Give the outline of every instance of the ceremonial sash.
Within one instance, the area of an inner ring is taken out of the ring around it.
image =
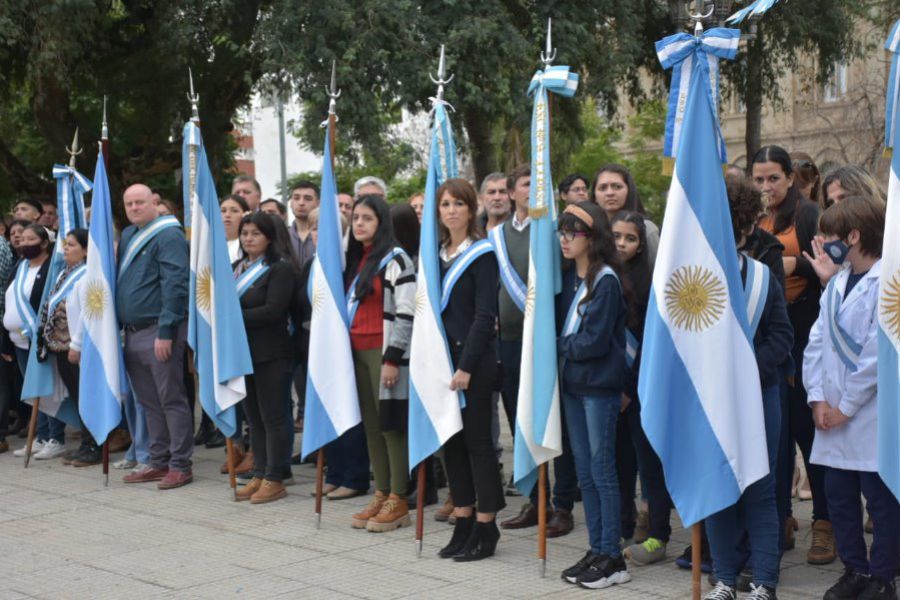
[[[441,312],[443,312],[447,306],[454,286],[465,271],[476,259],[485,254],[493,251],[493,247],[488,240],[482,239],[469,246],[464,252],[457,257],[443,278],[442,283]]]
[[[252,263],[237,277],[236,284],[236,289],[238,298],[242,297],[245,292],[264,274],[270,269],[269,265],[264,263],[261,257]]]
[[[358,273],[351,282],[346,294],[347,309],[349,318],[348,322],[352,325],[360,301],[356,297],[355,290],[359,277]],[[405,253],[403,249],[399,247],[393,247],[381,260],[378,269],[375,273],[379,273],[386,268],[389,263],[397,256]]]
[[[582,281],[577,290],[569,308],[562,335],[570,335],[578,331],[582,320],[582,315],[578,308],[579,304],[586,296],[588,292],[585,281]],[[602,277],[608,275],[614,277],[618,282],[619,280],[613,269],[608,266],[604,266],[602,270],[597,274],[594,280],[594,289],[598,285]]]
[[[56,306],[71,292],[78,280],[82,278],[86,272],[86,265],[82,264],[70,272],[68,276],[60,287],[52,294],[48,300],[47,311],[47,315],[51,315]],[[64,273],[61,273],[54,286],[58,284]]]
[[[855,341],[838,323],[838,315],[841,305],[842,298],[837,289],[835,276],[826,288],[826,308],[827,316],[826,323],[833,346],[839,358],[851,372],[856,370],[862,348],[862,345]]]
[[[487,234],[492,245],[498,262],[500,278],[509,295],[520,311],[524,312],[527,292],[527,285],[522,280],[515,269],[509,257],[502,225],[494,228]]]
[[[626,328],[626,364],[630,369],[634,365],[639,347],[639,343],[636,336],[634,334],[630,329]]]
[[[755,336],[765,307],[769,286],[770,271],[765,265],[747,256],[741,256],[746,260],[747,272],[744,287],[744,293],[747,309],[748,320],[750,327],[751,340]]]
[[[24,326],[20,333],[26,338],[30,338],[35,328],[37,316],[30,303],[29,295],[25,291],[27,275],[30,264],[28,260],[22,260],[19,266],[15,277],[14,296],[18,312],[23,321]]]
[[[170,215],[166,215],[157,218],[134,235],[123,256],[120,264],[118,277],[121,278],[129,266],[148,243],[157,235],[164,230],[175,227],[180,227],[180,224],[176,218]]]

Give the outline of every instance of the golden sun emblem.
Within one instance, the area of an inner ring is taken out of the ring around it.
[[[690,331],[703,331],[714,325],[721,317],[724,312],[727,297],[724,284],[712,271],[700,266],[683,266],[676,270],[670,277],[664,291],[666,308],[675,326]]]
[[[888,333],[896,338],[900,338],[900,270],[891,279],[883,284],[881,303],[880,307],[881,319]]]
[[[325,295],[326,293],[322,286],[314,281],[312,293],[312,311],[314,315],[322,312],[326,299]]]
[[[525,309],[524,314],[527,316],[532,314],[534,310],[535,301],[536,297],[536,289],[533,281],[530,281],[527,287],[525,302]]]
[[[424,285],[417,287],[415,298],[415,315],[419,316],[423,315],[427,307],[428,302],[426,290],[424,289]]]
[[[210,267],[206,266],[201,269],[196,278],[196,303],[199,308],[204,311],[208,311],[211,307],[212,295],[212,284]]]
[[[102,317],[104,311],[107,304],[107,295],[106,288],[101,281],[97,280],[87,282],[85,298],[85,305],[83,311],[85,318],[89,320],[96,320]]]

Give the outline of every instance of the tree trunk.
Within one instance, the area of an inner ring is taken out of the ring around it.
[[[464,115],[464,125],[468,135],[472,159],[476,189],[485,177],[496,169],[491,127],[485,120],[482,114],[469,109]]]
[[[746,124],[745,139],[747,162],[748,167],[761,146],[761,129],[763,96],[762,65],[764,58],[764,43],[761,24],[759,24],[756,38],[748,44],[747,61],[747,81],[745,97],[746,113]]]

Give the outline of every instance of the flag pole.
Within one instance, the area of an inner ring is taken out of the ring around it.
[[[420,559],[422,552],[423,544],[424,522],[424,502],[426,478],[426,462],[424,459],[417,468],[417,484],[416,489],[417,493],[416,512],[417,510],[416,521],[416,532],[415,536],[416,542],[416,557]]]
[[[26,445],[26,452],[24,464],[24,468],[28,468],[32,452],[33,444],[35,436],[40,402],[40,397],[34,399],[34,401],[28,427]]]
[[[199,149],[198,144],[190,144],[189,163],[189,198],[184,199],[183,205],[188,209],[184,211],[184,227],[186,239],[190,242],[191,236],[191,224],[189,220],[193,212],[193,200],[196,190],[197,166],[197,160]],[[187,97],[191,105],[192,116],[191,120],[199,129],[200,125],[198,104],[199,102],[199,94],[195,92],[191,69],[189,67],[189,90]]]
[[[108,172],[109,168],[110,152],[110,147],[107,117],[107,96],[103,95],[103,111],[101,127],[101,139],[100,148],[104,166]],[[109,433],[102,445],[102,473],[104,477],[104,487],[108,487],[109,483]]]
[[[226,437],[226,447],[227,457],[226,459],[229,477],[229,484],[233,492],[233,497],[234,501],[238,501],[237,494],[236,467],[233,461],[234,451],[233,437]]]

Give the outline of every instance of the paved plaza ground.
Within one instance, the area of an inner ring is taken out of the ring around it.
[[[690,574],[675,567],[674,560],[689,542],[689,532],[678,528],[670,545],[668,561],[647,568],[631,567],[633,582],[604,591],[588,591],[562,582],[558,573],[581,557],[588,541],[580,504],[576,508],[576,529],[569,536],[549,541],[547,575],[542,580],[537,572],[535,529],[503,533],[495,557],[478,563],[459,564],[437,558],[436,551],[450,539],[451,527],[433,520],[434,507],[426,508],[424,556],[416,560],[413,528],[380,534],[350,529],[348,516],[370,500],[368,496],[342,501],[325,501],[321,530],[315,529],[312,466],[294,467],[297,484],[289,488],[289,498],[265,506],[232,502],[226,476],[217,474],[224,452],[199,448],[195,454],[194,483],[178,490],[158,491],[155,484],[127,485],[121,482],[122,471],[111,470],[109,487],[104,487],[100,467],[74,469],[57,460],[33,461],[28,469],[10,452],[0,456],[0,600],[31,598],[61,599],[191,598],[410,598],[463,600],[542,597],[634,599],[690,598]],[[804,563],[809,542],[810,502],[794,504],[801,527],[796,550],[785,554],[779,597],[784,600],[819,598],[840,573],[839,563],[817,569]],[[512,497],[500,518],[516,514],[524,500]],[[512,454],[507,450],[503,459],[508,463]]]

